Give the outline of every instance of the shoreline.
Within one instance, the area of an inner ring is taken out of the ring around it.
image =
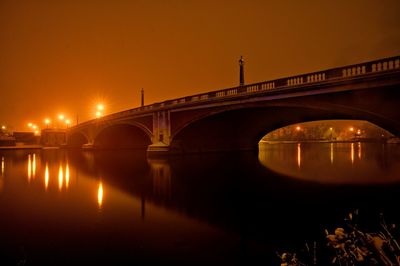
[[[44,147],[41,145],[33,144],[35,145],[24,145],[8,146],[0,146],[0,150],[8,150],[25,149],[41,149]]]
[[[389,140],[388,140],[383,141],[379,140],[361,139],[359,140],[342,140],[338,141],[324,140],[300,140],[296,141],[286,140],[262,140],[258,143],[277,144],[284,144],[303,143],[355,143],[359,142],[368,143],[376,143],[395,144],[400,144],[400,142],[393,142]]]

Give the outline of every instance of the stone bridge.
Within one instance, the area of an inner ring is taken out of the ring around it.
[[[76,125],[67,131],[67,145],[72,148],[116,149],[125,148],[147,149],[149,154],[233,150],[242,150],[257,149],[259,140],[269,132],[288,125],[309,121],[335,119],[345,119],[366,120],[381,127],[398,136],[400,135],[400,56],[311,73],[204,93],[166,101],[124,111],[112,114]]]

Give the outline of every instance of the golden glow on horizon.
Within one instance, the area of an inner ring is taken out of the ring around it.
[[[299,169],[301,166],[301,145],[302,144],[298,143],[297,148],[297,162]]]
[[[61,164],[60,163],[59,169],[58,180],[59,190],[61,190],[63,185],[63,169]]]
[[[48,165],[46,162],[45,171],[45,179],[44,181],[46,191],[48,189],[49,181],[49,170]]]
[[[31,155],[29,153],[28,158],[28,179],[30,182],[31,177],[32,167]]]
[[[97,196],[98,207],[101,209],[103,201],[103,189],[102,182],[100,182],[98,187]]]

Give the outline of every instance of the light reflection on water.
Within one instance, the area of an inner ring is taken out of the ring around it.
[[[277,173],[307,181],[331,184],[366,184],[400,182],[400,166],[398,162],[398,156],[399,146],[395,145],[376,143],[364,143],[358,142],[356,143],[265,143],[260,144],[259,160],[261,164]],[[295,159],[287,154],[296,152]],[[392,152],[394,154],[386,154]]]
[[[49,174],[49,170],[48,163],[46,163],[45,170],[45,177],[44,182],[46,191],[47,191],[49,183],[49,178],[50,178]]]
[[[97,200],[99,209],[101,210],[101,209],[103,202],[103,187],[102,182],[99,182],[98,190],[97,195]]]
[[[59,258],[70,258],[70,265],[77,265],[83,255],[88,261],[111,265],[158,262],[170,262],[174,264],[208,264],[233,265],[239,260],[244,265],[260,261],[266,265],[274,265],[276,243],[310,237],[306,232],[312,232],[314,238],[320,235],[321,217],[331,219],[332,210],[347,212],[348,202],[364,204],[368,209],[373,205],[382,206],[394,200],[400,189],[392,184],[399,181],[398,173],[399,151],[390,146],[372,145],[365,143],[329,143],[323,144],[295,143],[267,145],[262,146],[258,155],[251,153],[208,154],[155,159],[131,152],[103,152],[31,151],[2,153],[2,174],[0,184],[0,265],[8,265],[13,263],[1,263],[8,258],[13,262],[20,246],[24,246],[30,255],[38,259],[33,265],[58,264]],[[373,197],[380,203],[372,202],[370,192],[356,187],[347,190],[326,184],[361,184],[390,183],[390,187],[373,188],[373,193],[381,196]],[[305,217],[299,221],[293,222],[293,217]],[[342,195],[333,199],[330,195]]]

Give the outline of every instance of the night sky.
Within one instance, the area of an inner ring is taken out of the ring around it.
[[[352,1],[251,1],[183,0],[179,1],[165,0],[154,1],[124,0],[103,1],[97,0],[0,0],[0,123],[13,130],[27,130],[27,122],[33,122],[43,125],[43,118],[48,117],[54,119],[57,114],[62,112],[75,121],[78,114],[80,122],[94,117],[95,105],[98,101],[104,102],[108,113],[136,107],[140,104],[140,89],[144,87],[146,104],[189,95],[238,85],[239,79],[238,60],[242,54],[245,59],[245,83],[251,83],[387,57],[400,54],[400,0]]]

